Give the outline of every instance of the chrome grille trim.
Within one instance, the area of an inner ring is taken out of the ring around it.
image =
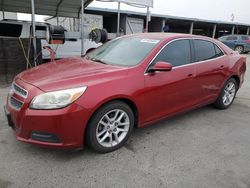
[[[12,86],[12,90],[13,90],[15,94],[20,95],[18,96],[22,97],[26,99],[28,95],[28,91],[24,89],[15,83],[13,83]]]

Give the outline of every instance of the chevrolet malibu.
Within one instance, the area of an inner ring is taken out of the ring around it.
[[[128,139],[135,127],[143,127],[156,121],[206,105],[211,104],[220,109],[227,109],[233,102],[236,94],[243,82],[246,69],[246,59],[217,40],[206,37],[182,34],[149,33],[124,36],[110,41],[81,58],[70,58],[48,63],[23,72],[16,76],[9,93],[5,110],[9,125],[13,128],[17,139],[24,142],[54,148],[73,149],[82,148],[86,145],[98,152],[110,152],[121,147]]]

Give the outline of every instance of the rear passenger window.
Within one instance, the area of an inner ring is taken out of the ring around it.
[[[227,37],[223,36],[217,39],[220,41],[222,41],[226,40]]]
[[[224,55],[224,53],[220,50],[218,46],[214,45],[216,54],[216,57],[219,57]]]
[[[226,40],[237,40],[237,36],[228,36]]]
[[[195,57],[195,62],[207,60],[215,58],[223,55],[223,53],[214,43],[204,40],[194,40]]]
[[[241,39],[244,40],[249,40],[249,37],[247,36],[241,36]]]
[[[172,64],[174,67],[177,66],[188,64],[191,62],[191,58],[190,41],[186,39],[184,40],[180,40],[174,41],[167,45],[158,55],[155,59],[153,63],[153,65],[158,62],[161,61],[167,62]]]

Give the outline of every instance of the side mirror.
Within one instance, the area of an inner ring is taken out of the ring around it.
[[[154,66],[149,69],[149,72],[162,71],[166,71],[164,72],[171,71],[173,67],[171,63],[160,61],[158,62],[154,65]]]

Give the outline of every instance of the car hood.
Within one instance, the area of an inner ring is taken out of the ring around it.
[[[17,79],[20,79],[27,83],[39,88],[44,91],[47,91],[65,89],[75,87],[87,86],[91,84],[95,84],[106,80],[114,79],[118,76],[126,75],[127,71],[127,67],[121,67],[103,64],[87,60],[79,57],[80,58],[69,58],[57,61],[44,64],[25,71],[21,73],[17,76]]]

